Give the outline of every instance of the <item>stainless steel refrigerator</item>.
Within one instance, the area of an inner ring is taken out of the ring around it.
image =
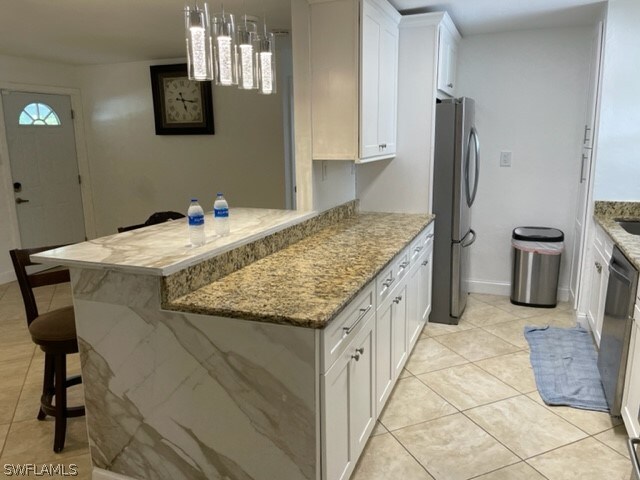
[[[444,100],[437,104],[436,111],[433,193],[433,212],[436,216],[435,225],[433,272],[433,301],[430,321],[438,323],[457,324],[465,309],[468,293],[468,276],[470,247],[476,239],[476,234],[471,227],[471,209],[477,193],[479,174],[479,140],[474,121],[475,103],[471,98],[463,98]]]

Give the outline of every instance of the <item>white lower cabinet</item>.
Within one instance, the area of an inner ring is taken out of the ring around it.
[[[386,403],[416,341],[427,320],[431,307],[431,269],[433,226],[430,225],[407,247],[400,252],[389,264],[343,311],[321,334],[322,354],[319,364],[323,372],[320,377],[322,480],[337,480],[349,478],[375,424]]]
[[[627,432],[630,437],[640,437],[640,423],[639,419],[640,413],[640,298],[635,305],[634,318],[630,343],[627,367],[621,413]]]
[[[600,343],[604,314],[604,309],[606,298],[606,293],[609,276],[608,266],[611,258],[613,247],[613,242],[600,226],[596,225],[595,230],[594,241],[592,247],[590,283],[589,290],[589,299],[587,311],[587,318],[598,348]]]
[[[375,424],[376,415],[374,391],[375,381],[374,371],[375,367],[374,355],[375,347],[374,315],[370,314],[361,330],[336,361],[322,378],[323,416],[324,429],[323,450],[323,469],[326,479],[347,479],[351,474],[358,458]]]

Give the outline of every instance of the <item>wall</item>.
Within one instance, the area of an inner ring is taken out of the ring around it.
[[[322,211],[347,202],[356,198],[355,185],[355,166],[353,161],[312,161],[313,187],[313,210]]]
[[[510,282],[510,241],[512,228],[522,225],[539,225],[557,227],[564,231],[567,250],[563,256],[560,278],[561,297],[567,296],[580,155],[588,73],[589,37],[590,27],[544,29],[464,37],[460,45],[458,69],[459,94],[476,99],[476,124],[480,135],[481,159],[479,190],[472,214],[472,224],[478,235],[478,240],[472,249],[470,275],[470,290],[478,292],[508,294]],[[499,167],[500,151],[512,151],[512,168]]]
[[[604,52],[604,61],[601,90],[600,117],[597,151],[597,161],[594,196],[595,200],[605,200],[636,201],[640,200],[640,148],[640,90],[637,85],[640,74],[640,12],[640,2],[636,0],[610,0],[608,4]]]
[[[198,197],[206,211],[211,210],[216,191],[223,191],[231,206],[275,208],[285,208],[283,111],[281,94],[266,96],[227,87],[215,87],[213,93],[215,135],[175,136],[155,136],[149,73],[149,64],[172,63],[155,61],[83,67],[78,69],[87,126],[87,136],[98,236],[115,233],[118,226],[143,222],[152,212],[166,210],[185,211],[191,196]],[[285,71],[279,69],[279,81],[286,77]]]
[[[74,70],[68,66],[7,56],[0,55],[0,85],[4,88],[16,88],[25,85],[43,85],[70,88],[77,86]],[[2,177],[0,184],[0,284],[14,279],[13,269],[8,251],[19,246],[19,234],[14,227],[17,221],[15,214],[13,190],[11,186],[10,167],[6,144],[0,147],[0,170]],[[1,128],[4,128],[4,123],[0,122]]]

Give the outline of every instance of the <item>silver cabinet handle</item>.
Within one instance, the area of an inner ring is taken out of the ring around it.
[[[592,129],[587,125],[585,125],[584,130],[584,132],[583,143],[587,143],[590,139],[588,137],[588,132]]]
[[[448,82],[447,87],[452,88],[453,88],[453,83],[449,83]]]
[[[353,355],[350,357],[356,361],[359,361],[360,357],[360,355],[364,354],[364,347],[360,347],[362,348],[356,348],[355,351],[356,353]]]
[[[365,351],[364,347],[359,347],[361,348],[356,348],[355,350],[357,353],[364,354],[364,349]]]
[[[409,261],[405,261],[401,263],[399,267],[401,269],[405,269],[409,266],[410,262]]]
[[[370,304],[365,308],[360,310],[361,313],[352,325],[348,327],[343,327],[343,331],[344,330],[346,335],[350,334],[353,330],[358,324],[366,315],[370,310],[373,306]]]
[[[383,287],[384,285],[385,289],[389,288],[393,283],[395,280],[395,278],[389,278],[383,282]]]
[[[585,163],[589,156],[583,153],[582,155],[581,164],[580,183],[582,183],[586,180],[585,173]]]
[[[599,262],[595,262],[595,266],[597,270],[598,274],[601,274],[602,270],[602,266]]]
[[[429,261],[430,260],[426,260],[424,261],[423,261],[421,265],[424,266],[428,265]]]
[[[640,466],[635,445],[640,444],[640,438],[628,438],[627,444],[631,458],[633,469],[635,473],[635,478],[640,478]]]
[[[27,203],[30,201],[27,199],[23,199],[19,197],[15,199],[15,203],[18,204]]]
[[[417,253],[421,252],[423,248],[422,246],[419,246],[415,248],[415,252]]]
[[[393,301],[394,303],[399,304],[399,303],[402,299],[402,295],[398,295],[400,296],[395,297]]]

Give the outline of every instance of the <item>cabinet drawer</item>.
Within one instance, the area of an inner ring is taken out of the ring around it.
[[[372,281],[335,319],[331,321],[327,327],[322,331],[322,350],[323,354],[322,363],[322,372],[325,373],[344,350],[353,337],[357,334],[365,323],[367,319],[375,313],[374,306],[374,286]]]
[[[375,284],[376,292],[376,308],[379,308],[395,286],[397,281],[394,268],[397,265],[392,261],[376,278]]]
[[[407,247],[393,260],[393,267],[396,274],[396,281],[393,286],[394,288],[402,280],[409,271],[411,266],[410,255],[410,251]]]
[[[410,246],[410,259],[413,265],[419,256],[429,249],[433,242],[434,232],[433,223],[432,223],[414,239]]]

